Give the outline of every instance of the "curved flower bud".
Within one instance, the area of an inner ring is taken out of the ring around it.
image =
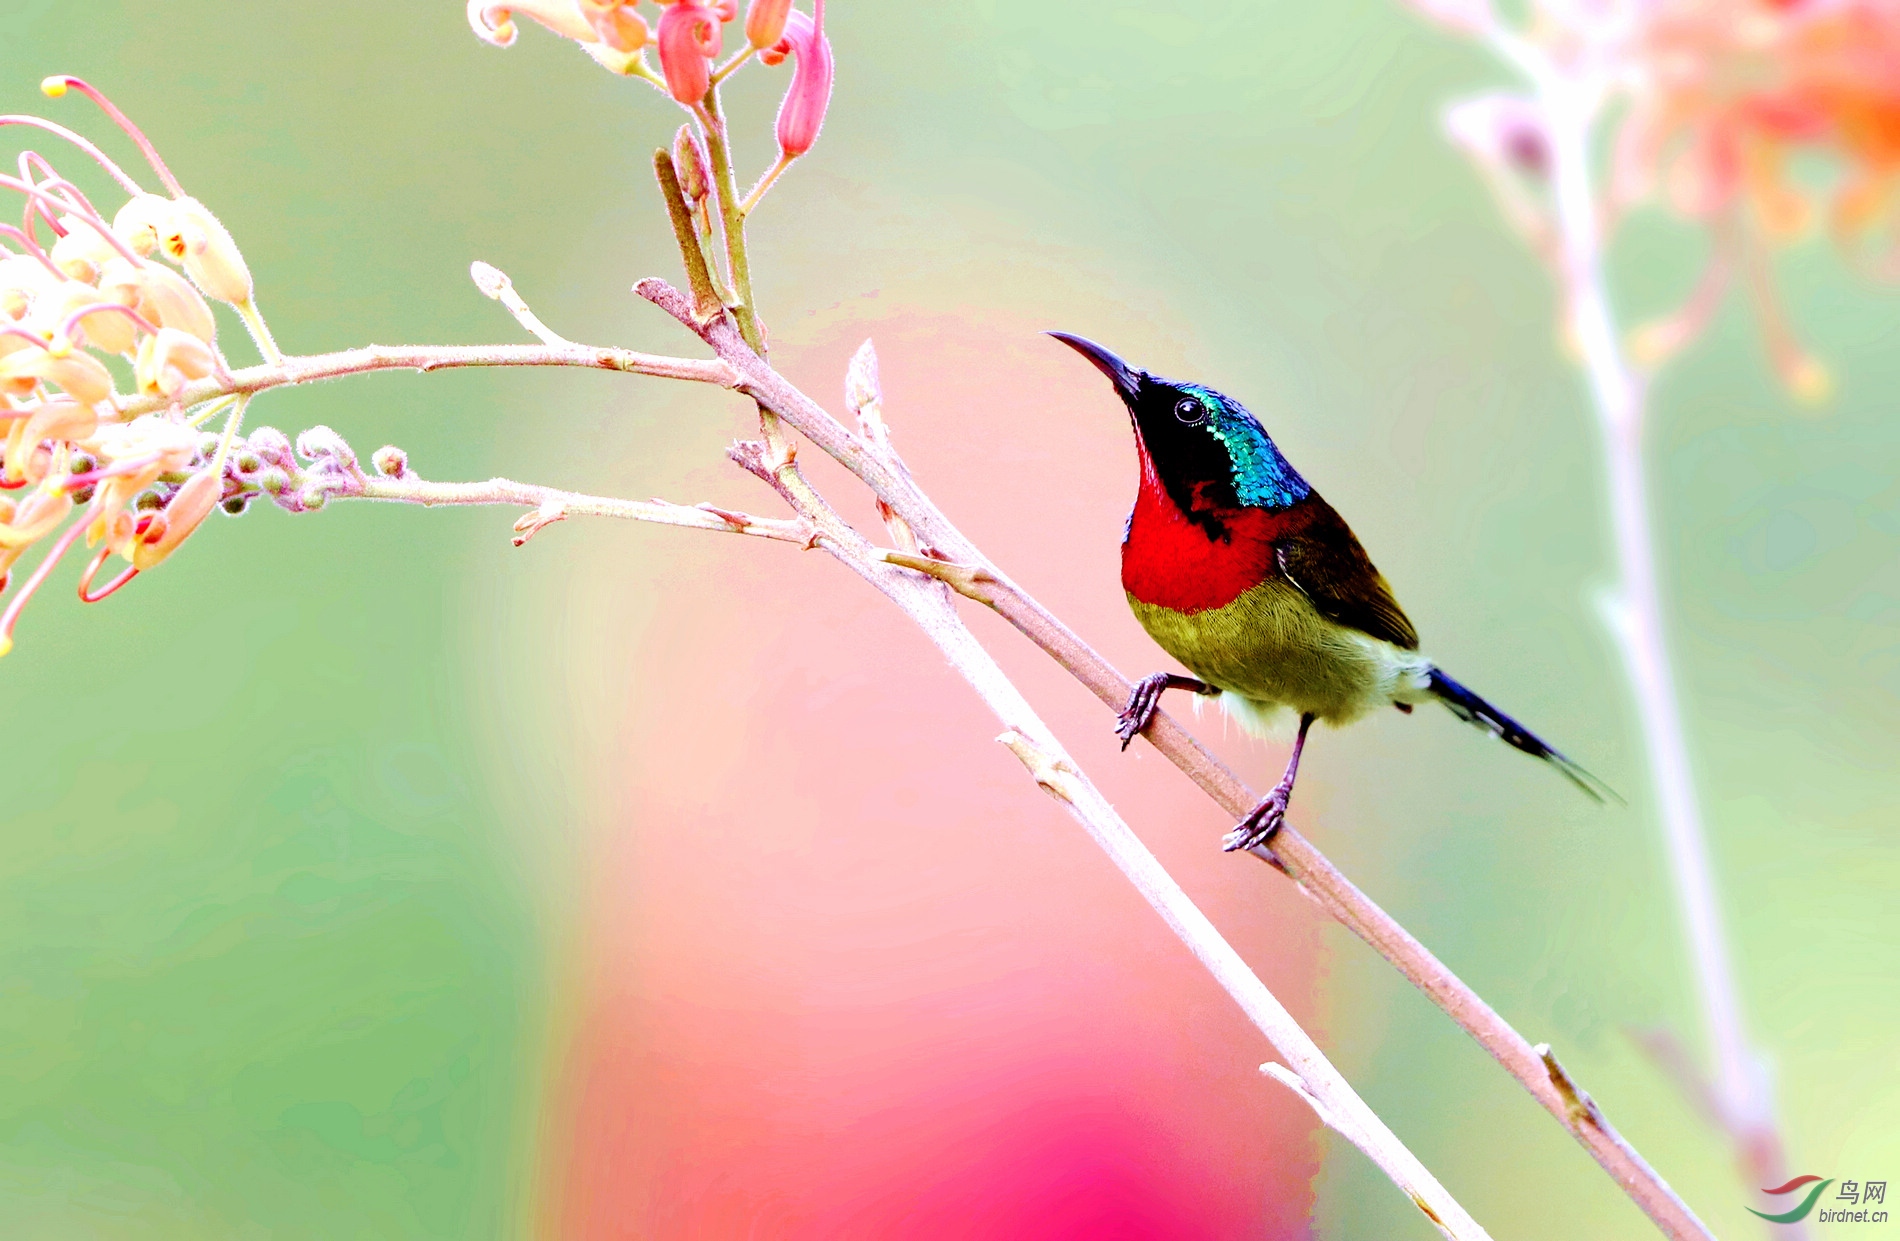
[[[794,10],[788,17],[784,41],[797,58],[791,83],[781,104],[776,123],[776,135],[784,159],[795,158],[809,150],[819,134],[831,94],[834,72],[832,51],[822,29],[824,0],[816,0],[814,19]]]
[[[96,431],[99,422],[96,409],[71,399],[47,401],[38,406],[28,421],[22,440],[26,445],[35,445],[48,439],[73,441],[86,439]]]
[[[62,490],[55,491],[37,490],[19,503],[16,511],[0,523],[0,549],[17,552],[26,548],[56,528],[71,511],[73,504],[69,496]]]
[[[14,255],[0,259],[0,317],[17,321],[26,315],[35,297],[45,290],[56,286],[60,281],[37,259],[28,255]]]
[[[202,522],[219,500],[222,489],[222,477],[208,468],[195,474],[181,486],[163,510],[155,515],[145,531],[132,545],[130,559],[137,570],[147,571],[162,563]]]
[[[211,375],[217,368],[216,358],[206,343],[194,335],[174,328],[162,327],[156,335],[147,337],[140,342],[135,369],[139,389],[142,393],[175,396],[189,381]]]
[[[59,223],[68,231],[53,244],[48,257],[72,280],[88,283],[95,281],[100,267],[118,253],[92,224],[68,212]]]
[[[119,354],[129,352],[136,344],[137,326],[134,320],[110,307],[121,305],[88,284],[73,280],[61,285],[41,298],[34,317],[45,332],[57,335],[70,322],[70,343],[93,346],[109,353]],[[74,315],[89,307],[100,307],[96,312]]]
[[[403,478],[409,471],[408,458],[403,450],[393,445],[385,445],[372,454],[372,464],[379,474],[390,477]]]
[[[316,424],[299,433],[295,446],[297,454],[309,461],[313,467],[354,475],[360,475],[360,467],[353,449],[341,435],[326,425]]]
[[[708,157],[691,124],[681,126],[677,132],[673,148],[673,160],[682,191],[688,200],[696,203],[706,198],[711,190],[711,176]]]
[[[662,71],[672,97],[679,103],[690,106],[703,98],[710,84],[710,58],[718,54],[721,47],[721,30],[716,14],[695,0],[675,0],[661,15],[656,39]]]
[[[113,393],[112,375],[97,358],[86,352],[67,350],[57,354],[49,349],[34,349],[29,347],[9,353],[0,359],[0,381],[11,381],[0,386],[17,390],[24,385],[30,391],[34,383],[53,383],[76,400],[89,404],[110,400]]]
[[[113,230],[132,251],[142,257],[149,256],[158,246],[161,232],[169,231],[173,205],[172,199],[149,193],[140,193],[132,197],[115,215],[112,224]]]
[[[516,0],[510,3],[493,3],[488,0],[468,0],[467,17],[475,35],[499,47],[509,47],[517,38],[517,29],[512,19],[513,14],[521,13],[556,33],[581,42],[595,41],[595,30],[573,0]]]
[[[627,3],[622,0],[579,0],[580,10],[598,42],[615,51],[625,54],[640,51],[649,42],[650,32],[644,19],[636,12],[634,3]]]
[[[113,300],[132,305],[144,318],[163,328],[174,328],[188,333],[209,344],[215,339],[216,325],[209,307],[197,290],[186,279],[162,264],[148,263],[136,268],[116,258],[101,272],[100,291]]]
[[[68,394],[80,401],[91,404],[109,401],[113,395],[113,379],[109,370],[95,357],[89,353],[75,351],[59,356],[49,354],[42,373],[45,380],[56,385]]]
[[[291,443],[283,433],[274,427],[261,426],[250,432],[247,442],[251,451],[266,463],[286,471],[294,471],[297,467]]]
[[[174,260],[179,262],[202,291],[210,296],[238,306],[246,305],[251,301],[253,290],[252,278],[234,240],[221,223],[200,201],[187,197],[174,201],[169,227],[159,233],[159,244]]]
[[[24,353],[36,353],[40,351],[31,341],[11,333],[0,336],[0,396],[30,397],[38,386],[38,377],[27,368],[27,358],[20,357]]]
[[[748,10],[745,27],[748,41],[753,48],[763,50],[777,44],[783,36],[791,8],[791,0],[752,0]]]

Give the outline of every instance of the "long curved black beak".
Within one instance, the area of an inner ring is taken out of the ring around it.
[[[1049,331],[1048,335],[1068,345],[1080,353],[1111,380],[1121,398],[1132,406],[1138,395],[1142,373],[1130,367],[1119,357],[1105,348],[1085,338],[1058,331]]]

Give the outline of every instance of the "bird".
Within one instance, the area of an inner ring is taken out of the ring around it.
[[[1247,732],[1262,737],[1298,720],[1291,756],[1281,780],[1222,841],[1228,852],[1266,845],[1285,821],[1308,732],[1315,721],[1342,727],[1388,705],[1408,714],[1416,704],[1437,700],[1456,716],[1553,767],[1598,803],[1617,795],[1603,782],[1420,654],[1417,632],[1347,523],[1286,459],[1258,419],[1237,400],[1202,384],[1176,382],[1132,367],[1106,348],[1082,336],[1050,331],[1109,378],[1132,420],[1140,468],[1139,488],[1122,536],[1121,573],[1126,599],[1145,632],[1194,675],[1158,672],[1138,682],[1115,726],[1124,748],[1147,727],[1165,691],[1184,690],[1216,698]]]

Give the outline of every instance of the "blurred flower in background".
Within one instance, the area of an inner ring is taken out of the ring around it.
[[[1791,392],[1808,401],[1823,399],[1831,389],[1826,370],[1800,347],[1783,314],[1768,275],[1763,248],[1807,236],[1822,217],[1837,244],[1863,271],[1889,280],[1900,275],[1900,236],[1895,230],[1896,191],[1900,191],[1900,5],[1887,0],[1675,0],[1654,6],[1637,30],[1629,89],[1631,110],[1618,126],[1609,192],[1615,206],[1658,197],[1676,214],[1707,224],[1715,238],[1703,287],[1674,319],[1649,327],[1638,340],[1639,357],[1654,364],[1685,343],[1709,318],[1704,303],[1738,265],[1746,275],[1772,361]],[[1802,155],[1824,156],[1829,170],[1801,166]]]
[[[1632,343],[1635,360],[1653,368],[1701,335],[1737,274],[1745,277],[1776,372],[1794,395],[1812,404],[1832,391],[1827,370],[1798,344],[1772,287],[1766,251],[1812,234],[1819,221],[1862,272],[1886,279],[1900,275],[1900,4],[1890,0],[1656,0],[1650,3],[1540,3],[1521,33],[1504,28],[1487,3],[1430,1],[1416,6],[1450,28],[1486,39],[1518,63],[1527,49],[1538,48],[1598,107],[1617,104],[1605,196],[1605,230],[1632,207],[1652,201],[1708,229],[1711,243],[1703,276],[1676,313],[1638,329]],[[1548,204],[1539,209],[1550,168],[1539,105],[1521,95],[1484,95],[1451,110],[1450,133],[1484,171],[1511,222],[1554,262]]]

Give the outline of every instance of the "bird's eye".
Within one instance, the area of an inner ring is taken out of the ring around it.
[[[1179,421],[1187,425],[1198,425],[1203,422],[1206,416],[1206,410],[1202,402],[1197,399],[1189,397],[1179,400],[1174,408],[1175,415]]]

